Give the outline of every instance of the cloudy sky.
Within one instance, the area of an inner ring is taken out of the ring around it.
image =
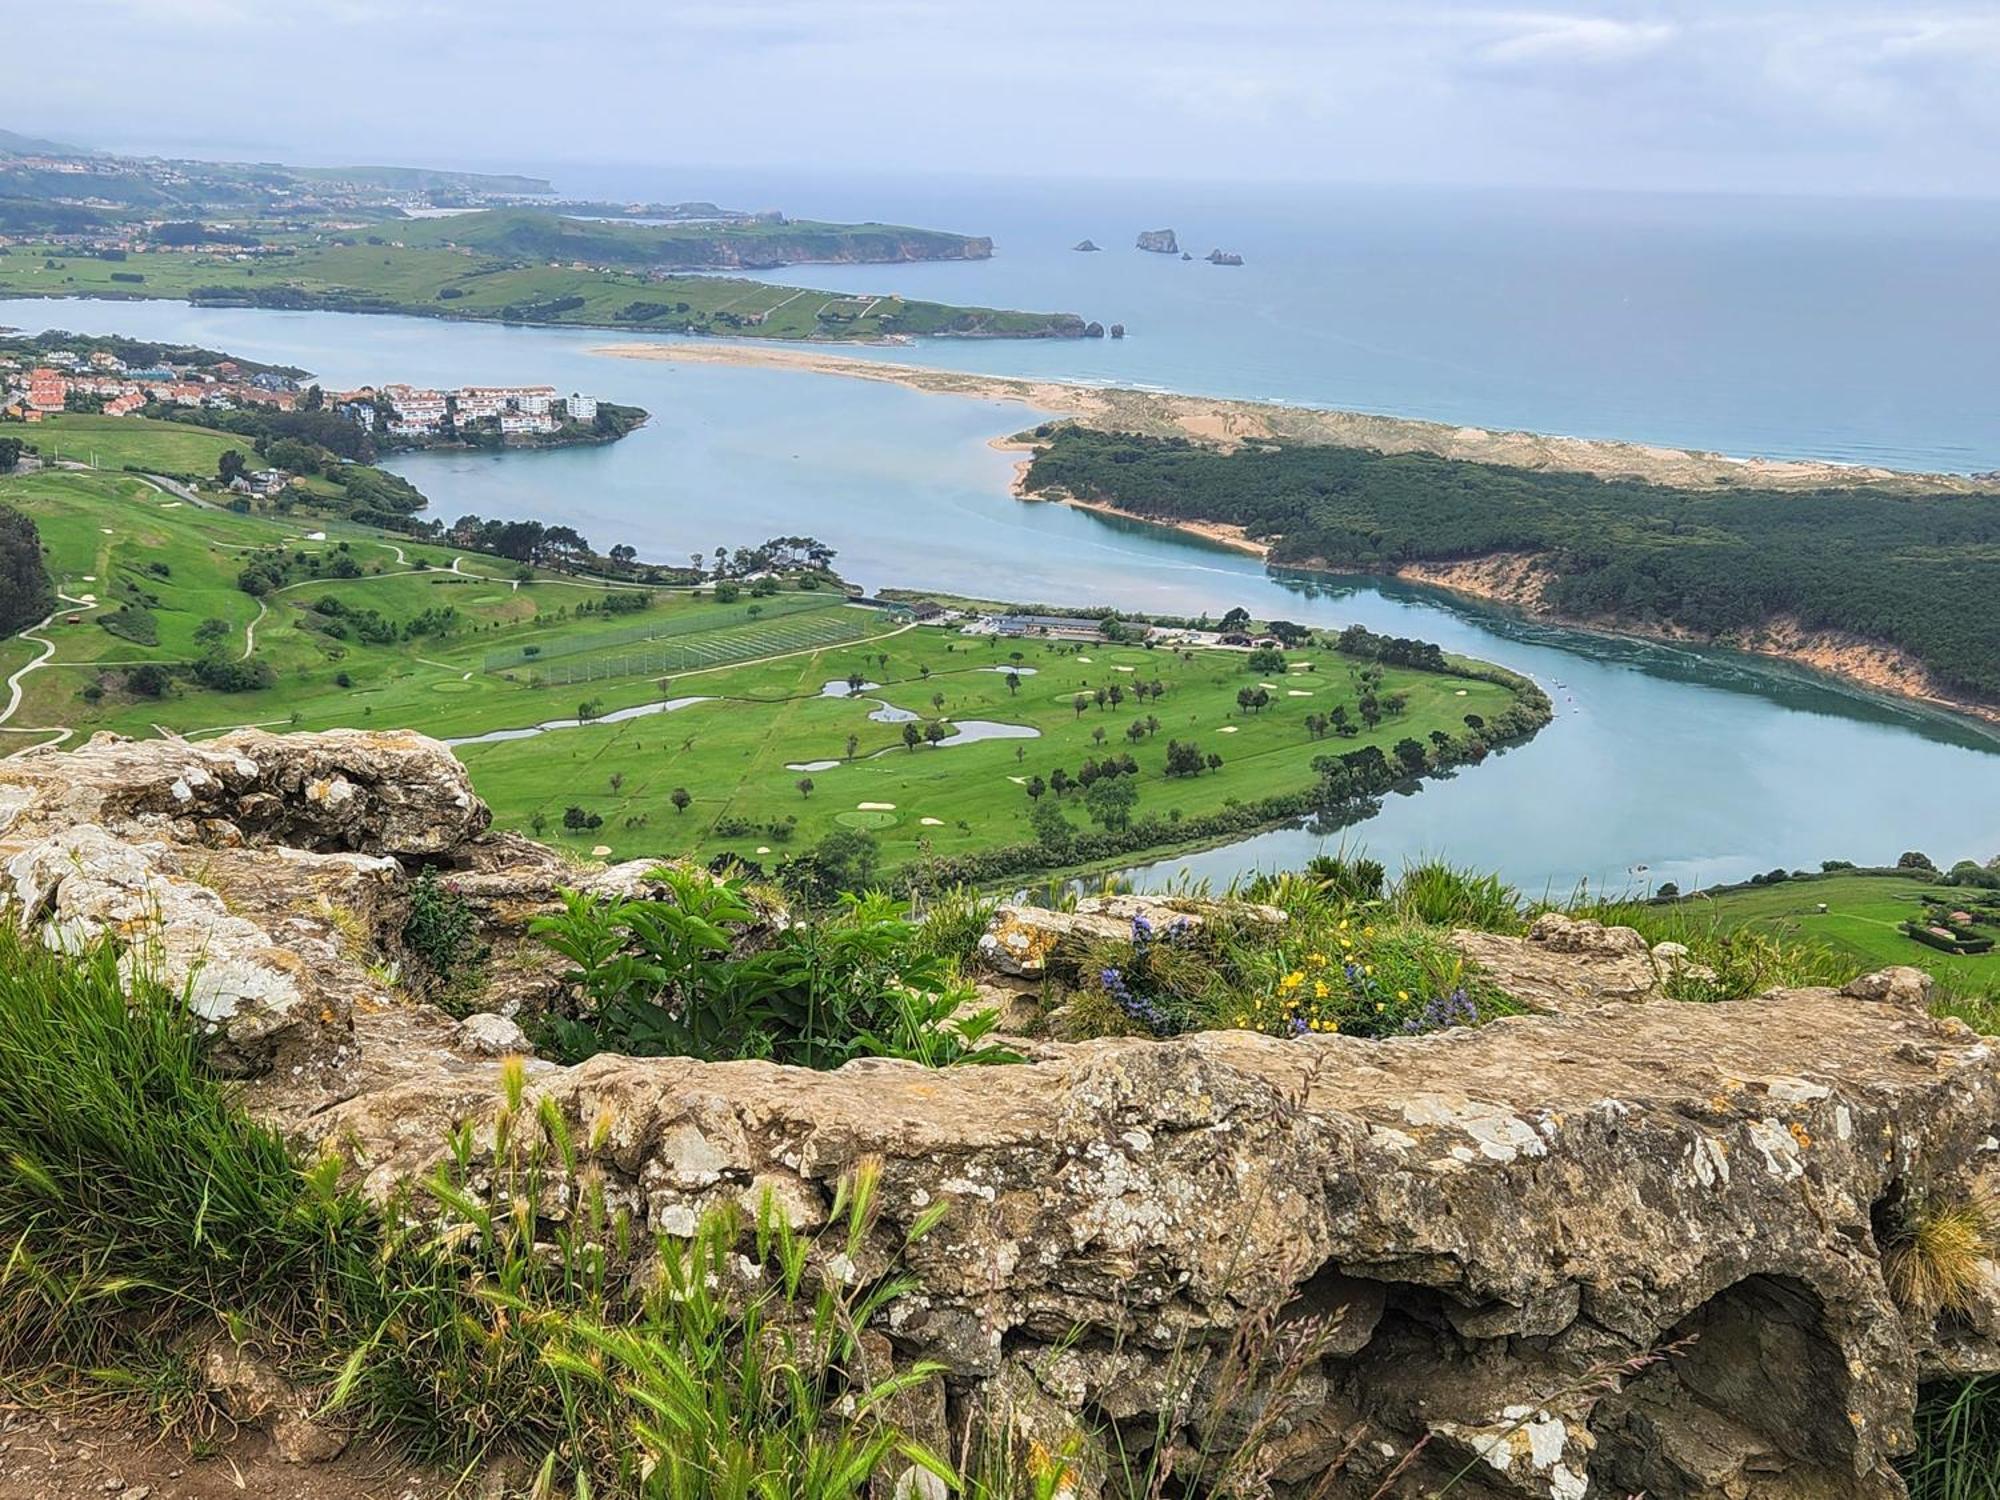
[[[1991,0],[1689,0],[1538,7],[1467,0],[322,0],[0,0],[6,62],[0,126],[113,148],[299,161],[482,165],[584,163],[917,169],[1022,176],[1449,182],[1875,194],[2000,194],[2000,7]]]

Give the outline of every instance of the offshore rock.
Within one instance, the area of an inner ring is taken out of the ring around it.
[[[1136,245],[1139,250],[1168,255],[1181,253],[1174,230],[1170,229],[1143,231],[1137,237]]]

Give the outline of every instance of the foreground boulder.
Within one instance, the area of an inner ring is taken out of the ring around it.
[[[686,1235],[709,1208],[770,1202],[806,1232],[830,1219],[836,1183],[865,1159],[881,1162],[880,1212],[861,1242],[821,1261],[828,1275],[878,1274],[921,1216],[946,1213],[906,1256],[914,1287],[869,1336],[900,1369],[933,1359],[943,1370],[906,1393],[926,1432],[961,1433],[976,1412],[1004,1410],[1020,1433],[1072,1457],[1076,1494],[1086,1500],[1112,1460],[1089,1434],[1115,1430],[1139,1444],[1172,1412],[1223,1444],[1251,1443],[1271,1496],[1436,1493],[1466,1496],[1886,1500],[1903,1492],[1891,1460],[1909,1449],[1918,1383],[2000,1368],[2000,1269],[1981,1261],[1950,1310],[1898,1305],[1884,1268],[1904,1207],[2000,1190],[2000,1051],[1959,1022],[1932,1018],[1918,970],[1712,1005],[1665,998],[1685,955],[1651,950],[1630,930],[1545,918],[1524,938],[1459,937],[1491,978],[1540,1013],[1417,1038],[1204,1036],[1037,1044],[1029,1064],[939,1071],[878,1059],[822,1074],[770,1065],[599,1057],[575,1067],[525,1063],[526,1113],[559,1112],[577,1158],[539,1208],[562,1215],[587,1183],[652,1235]],[[490,1163],[510,1060],[526,1035],[498,1012],[529,1011],[560,979],[523,933],[566,884],[621,895],[649,890],[650,864],[580,869],[542,846],[495,834],[443,748],[414,736],[232,736],[206,746],[108,741],[0,762],[0,906],[57,946],[112,933],[183,981],[251,1110],[310,1148],[338,1152],[364,1190],[386,1200],[434,1171],[458,1130],[477,1178]],[[1281,922],[1272,910],[1112,897],[1061,914],[1003,907],[984,947],[1004,998],[1149,925]],[[393,979],[412,869],[437,866],[494,953],[466,1023],[414,1002]]]

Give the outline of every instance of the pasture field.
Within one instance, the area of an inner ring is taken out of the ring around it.
[[[107,470],[142,468],[170,475],[214,475],[221,454],[232,449],[243,454],[251,469],[263,466],[251,451],[250,439],[201,427],[135,416],[111,417],[80,413],[59,413],[17,433],[43,456]]]
[[[1976,889],[1957,890],[1903,875],[1836,873],[1686,898],[1678,906],[1695,920],[1709,919],[1724,930],[1750,926],[1796,941],[1813,943],[1860,960],[1870,968],[1901,964],[1923,968],[1958,990],[2000,992],[2000,949],[1981,955],[1948,954],[1918,943],[1900,931],[1899,923],[1922,914],[1922,897],[1972,900],[1987,894]]]

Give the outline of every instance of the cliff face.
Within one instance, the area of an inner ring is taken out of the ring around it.
[[[911,1251],[916,1285],[880,1330],[895,1362],[941,1361],[922,1389],[941,1429],[981,1398],[1001,1400],[1053,1445],[1078,1426],[1152,1432],[1158,1412],[1211,1400],[1220,1436],[1256,1434],[1275,1492],[1368,1496],[1401,1464],[1403,1493],[1430,1493],[1469,1463],[1465,1496],[1893,1497],[1920,1379],[2000,1367],[2000,1272],[1987,1262],[1967,1307],[1943,1318],[1897,1305],[1884,1277],[1884,1238],[1899,1202],[2000,1184],[2000,1054],[1960,1023],[1930,1018],[1916,971],[1708,1006],[1662,999],[1660,979],[1680,959],[1624,930],[1546,918],[1526,939],[1462,934],[1463,949],[1536,1014],[1390,1042],[1216,1032],[1180,1039],[1028,1044],[1026,1065],[946,1070],[869,1060],[824,1075],[763,1064],[599,1057],[573,1068],[530,1062],[527,1092],[564,1115],[587,1172],[648,1231],[684,1234],[707,1207],[770,1198],[802,1229],[828,1220],[834,1182],[864,1156],[882,1160],[881,1215],[858,1255],[886,1258],[927,1208],[949,1205],[941,1225]],[[646,864],[580,871],[539,845],[486,832],[487,815],[444,747],[411,734],[237,735],[199,745],[100,738],[70,755],[36,752],[0,763],[0,894],[11,916],[65,942],[109,930],[193,985],[195,1010],[258,1114],[343,1157],[376,1194],[434,1167],[455,1124],[483,1143],[499,1103],[494,1055],[524,1041],[505,1016],[558,982],[521,933],[563,885],[642,890]],[[495,945],[482,1017],[460,1026],[389,982],[416,862],[442,864]],[[988,993],[1001,1003],[1155,903],[1124,897],[1063,914],[1002,907],[985,942]],[[1091,1493],[1109,1458],[1088,1440],[1076,1456],[1078,1495]]]

